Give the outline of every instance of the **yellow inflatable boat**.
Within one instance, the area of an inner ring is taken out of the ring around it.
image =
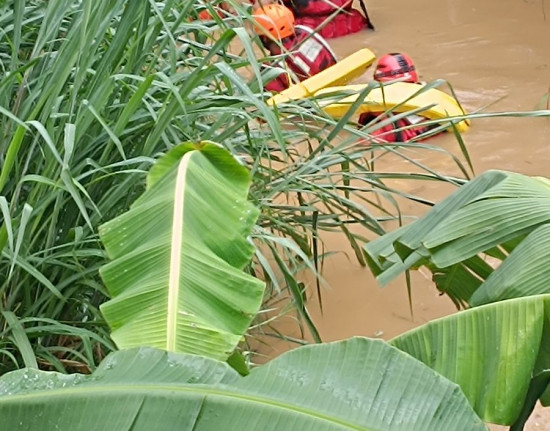
[[[381,85],[370,90],[362,103],[351,118],[355,118],[364,112],[381,113],[386,111],[401,112],[416,110],[415,114],[434,120],[465,115],[466,113],[455,98],[442,91],[435,88],[427,88],[420,84],[401,82]],[[329,87],[319,90],[314,95],[319,101],[321,107],[326,113],[335,118],[342,118],[357,100],[361,92],[365,90],[368,84]],[[449,121],[449,128],[454,124],[458,131],[463,132],[469,128],[469,122],[465,120]],[[336,95],[343,92],[352,93],[348,96],[330,97],[330,93]]]
[[[292,86],[267,100],[267,105],[275,105],[292,100],[297,100],[313,96],[318,91],[326,87],[341,86],[362,75],[374,61],[377,57],[368,48],[364,48],[341,60],[332,66],[309,78],[299,83]]]
[[[323,110],[334,118],[342,118],[351,107],[368,84],[354,85],[344,85],[362,75],[377,58],[368,48],[363,48],[321,72],[295,85],[268,99],[267,104],[271,106],[290,101],[313,97],[317,98]],[[352,117],[356,119],[361,113],[368,112],[379,113],[391,110],[395,112],[405,112],[418,109],[417,114],[432,120],[466,115],[457,100],[443,91],[433,88],[424,87],[420,84],[397,82],[373,88],[366,97]],[[470,123],[466,120],[448,121],[449,129],[454,124],[458,131],[462,132],[468,129]],[[343,92],[352,93],[345,97],[326,97],[331,93]]]

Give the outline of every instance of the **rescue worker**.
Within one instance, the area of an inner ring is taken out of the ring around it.
[[[392,53],[384,55],[380,58],[373,74],[374,80],[387,84],[395,82],[407,82],[420,84],[416,68],[410,57],[406,54],[402,53]],[[427,118],[417,115],[409,115],[371,132],[373,141],[378,143],[399,142],[406,142],[439,126],[437,124],[421,125]],[[368,124],[381,114],[367,112],[360,115],[358,122],[362,126]]]
[[[352,6],[353,0],[283,0],[284,4],[293,10],[296,17],[296,24],[308,26],[320,34],[323,38],[334,38],[358,32],[364,29],[375,29],[368,15],[364,0],[360,0],[359,4],[363,10],[363,14]]]
[[[297,80],[301,81],[320,72],[338,62],[336,56],[325,40],[307,27],[296,25],[293,12],[282,4],[272,3],[256,9],[253,14],[255,31],[258,35],[264,47],[273,55],[287,54],[284,60],[285,64],[278,64],[279,66],[287,69],[294,74]],[[291,86],[291,80],[288,73],[281,73],[278,77],[267,84],[265,88],[270,91],[279,92]]]

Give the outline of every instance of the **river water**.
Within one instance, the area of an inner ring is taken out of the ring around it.
[[[340,59],[364,47],[368,47],[378,56],[395,51],[408,53],[415,63],[423,81],[445,79],[451,84],[460,101],[468,112],[506,112],[545,109],[550,88],[550,3],[547,12],[545,2],[530,0],[459,0],[449,1],[409,0],[371,1],[366,5],[376,30],[328,40]],[[327,250],[342,252],[325,261],[323,275],[330,287],[323,290],[324,313],[312,302],[311,312],[325,342],[357,335],[376,336],[390,338],[429,320],[454,312],[455,308],[448,298],[439,296],[428,277],[420,273],[413,274],[413,318],[410,313],[405,284],[402,279],[381,289],[368,270],[358,265],[344,237],[337,234],[325,234],[324,239]],[[488,169],[503,169],[530,175],[550,176],[548,167],[550,160],[550,117],[526,118],[503,117],[474,120],[470,129],[462,136],[470,154],[476,175]],[[443,174],[459,175],[458,169],[450,157],[441,153],[423,151],[415,153],[417,160]],[[399,188],[438,202],[454,189],[436,183],[402,183]],[[455,138],[449,134],[432,138],[429,142],[460,156],[460,150]],[[428,208],[405,204],[402,212],[422,215]],[[411,170],[411,166],[396,160],[399,165],[383,168],[404,171]],[[357,80],[365,83],[373,77],[371,70]]]
[[[503,112],[547,109],[550,89],[550,4],[542,0],[414,0],[369,0],[366,5],[376,29],[328,41],[340,58],[368,46],[378,57],[389,52],[405,52],[414,60],[422,81],[445,79],[452,85],[460,101],[468,112]],[[366,268],[359,267],[343,235],[324,234],[326,249],[341,252],[325,261],[323,274],[329,286],[322,289],[323,313],[313,295],[309,310],[324,342],[360,335],[388,339],[430,320],[457,311],[449,299],[438,294],[429,277],[418,272],[412,274],[413,312],[411,316],[405,282],[402,278],[382,289]],[[505,118],[475,119],[470,129],[463,136],[477,175],[488,169],[504,169],[530,175],[550,176],[550,118]],[[456,167],[450,158],[436,152],[422,152],[417,155],[420,161],[441,173],[456,174]],[[452,190],[435,183],[429,185],[416,183],[399,185],[405,189],[437,202]],[[529,422],[528,430],[550,429],[549,415],[538,409]],[[429,140],[459,156],[459,148],[454,136],[445,135]],[[289,346],[275,343],[267,354],[274,357]],[[357,81],[366,83],[373,76],[370,70]],[[403,209],[421,214],[426,208],[419,210],[412,207]],[[290,319],[288,329],[296,327]],[[409,170],[405,164],[397,169]]]
[[[369,14],[377,29],[328,41],[338,55],[343,57],[363,47],[369,47],[378,57],[388,52],[406,52],[414,60],[423,82],[440,78],[449,81],[467,112],[502,112],[546,109],[550,83],[550,2],[547,11],[545,1],[523,0],[487,0],[483,2],[472,0],[416,0],[368,1]],[[324,313],[314,316],[325,341],[356,335],[391,337],[428,320],[454,311],[454,307],[446,297],[440,297],[427,279],[417,272],[413,279],[414,318],[411,318],[404,282],[399,281],[381,290],[366,268],[361,268],[353,259],[341,254],[326,262],[324,275],[332,288],[323,293]],[[463,136],[477,174],[489,169],[504,169],[531,175],[550,176],[550,118],[505,118],[475,119],[471,127]],[[442,173],[457,174],[457,169],[450,157],[434,152],[420,152],[418,160]],[[452,189],[435,184],[400,184],[403,188],[435,201],[447,195]],[[452,135],[444,135],[430,140],[460,157],[459,147]],[[352,257],[343,237],[326,235],[327,249],[345,251]],[[370,71],[358,80],[367,82],[373,75]],[[398,167],[411,170],[404,164]],[[412,207],[403,210],[419,211]]]

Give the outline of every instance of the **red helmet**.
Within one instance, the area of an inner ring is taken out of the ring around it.
[[[408,55],[401,53],[390,53],[381,57],[374,72],[374,80],[381,82],[388,82],[397,80],[406,82],[417,83],[418,81],[418,76],[414,64]]]

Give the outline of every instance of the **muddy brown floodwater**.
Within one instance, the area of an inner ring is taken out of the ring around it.
[[[369,13],[376,29],[328,41],[341,59],[363,47],[368,47],[379,57],[385,53],[400,51],[408,53],[416,64],[421,80],[428,81],[440,78],[449,81],[468,112],[482,111],[489,112],[524,111],[547,108],[547,97],[550,90],[550,5],[543,0],[391,0],[367,0]],[[358,335],[388,339],[430,320],[456,311],[449,298],[438,295],[429,278],[418,272],[412,274],[414,318],[410,312],[404,280],[398,280],[382,289],[366,268],[359,267],[343,235],[329,234],[324,236],[326,250],[341,251],[326,261],[323,274],[329,286],[323,289],[323,314],[314,300],[310,302],[310,311],[324,341],[332,341]],[[463,136],[477,175],[488,169],[504,169],[530,175],[550,176],[550,118],[507,118],[475,119],[471,128]],[[451,191],[437,184],[402,183],[400,187],[437,202]],[[417,154],[420,161],[441,173],[456,174],[456,168],[448,156],[431,152]],[[550,430],[550,410],[537,407],[525,430]],[[446,135],[430,140],[458,155],[459,149],[454,137]],[[276,356],[289,346],[275,343],[268,355]],[[372,78],[372,70],[358,80],[364,83]],[[403,211],[419,212],[411,206]],[[398,167],[405,171],[411,169],[403,164]],[[494,426],[491,430],[502,430],[508,428]]]

